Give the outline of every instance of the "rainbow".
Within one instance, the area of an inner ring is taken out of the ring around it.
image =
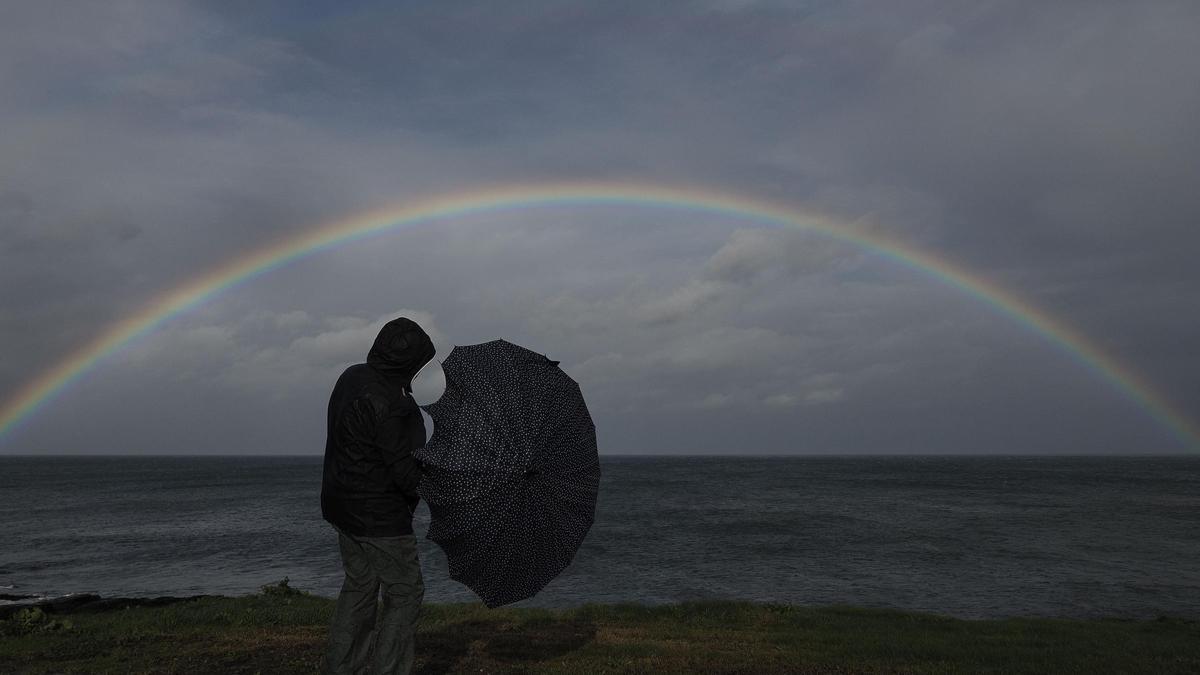
[[[235,286],[242,284],[298,259],[335,247],[405,226],[488,212],[550,206],[618,205],[703,212],[780,227],[794,227],[819,233],[866,249],[959,290],[1034,331],[1117,390],[1170,431],[1186,447],[1200,451],[1200,432],[1190,419],[1178,411],[1142,377],[1108,355],[1077,331],[1008,291],[952,263],[875,232],[813,212],[797,210],[759,199],[705,189],[605,183],[563,183],[511,186],[463,191],[367,212],[321,226],[231,260],[194,279],[166,291],[136,313],[121,320],[19,389],[0,406],[0,441],[55,396],[95,368],[106,357],[178,315]]]

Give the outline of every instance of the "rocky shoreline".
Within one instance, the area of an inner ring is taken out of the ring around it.
[[[0,594],[0,620],[6,619],[24,609],[37,608],[48,614],[94,613],[136,607],[159,606],[217,596],[212,595],[144,597],[126,597],[106,598],[94,593],[72,593],[66,595],[53,597],[13,594]]]

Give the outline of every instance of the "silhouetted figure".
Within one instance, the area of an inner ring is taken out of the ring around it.
[[[414,640],[424,589],[411,517],[419,500],[416,490],[422,471],[412,452],[426,444],[424,420],[411,394],[411,379],[436,353],[432,342],[421,326],[402,316],[383,326],[364,363],[348,367],[338,379],[329,401],[321,503],[323,517],[337,529],[345,577],[335,608],[323,670],[330,673],[373,673],[410,673],[414,659]],[[382,594],[382,608],[376,624],[377,601]]]

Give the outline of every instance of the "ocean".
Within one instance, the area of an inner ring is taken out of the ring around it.
[[[1200,457],[719,457],[605,456],[595,523],[571,565],[539,594],[517,606],[567,607],[590,602],[664,603],[696,599],[737,599],[810,605],[847,604],[933,612],[967,618],[1030,616],[1153,618],[1162,615],[1200,618]],[[54,595],[90,591],[106,596],[245,594],[288,576],[291,586],[333,597],[342,582],[335,533],[320,517],[321,457],[0,457],[0,593]],[[420,550],[428,602],[475,601],[472,592],[448,578],[441,549],[422,537]],[[420,537],[427,529],[428,511],[422,503],[414,524]]]

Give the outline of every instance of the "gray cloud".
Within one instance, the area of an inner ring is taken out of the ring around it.
[[[0,347],[0,399],[156,296],[236,256],[357,212],[422,197],[497,184],[583,179],[707,186],[833,214],[955,261],[1076,327],[1153,382],[1194,419],[1200,416],[1196,265],[1200,120],[1200,10],[1186,2],[991,3],[717,2],[670,9],[631,3],[468,4],[431,11],[380,5],[316,10],[267,3],[233,13],[222,3],[129,2],[81,7],[36,3],[12,9],[0,31]],[[341,367],[362,357],[378,325],[400,310],[435,328],[440,350],[501,336],[559,357],[585,388],[607,452],[1140,452],[1178,449],[1146,416],[1055,347],[954,289],[878,255],[820,236],[700,213],[613,205],[528,208],[420,225],[304,259],[223,294],[111,357],[0,444],[2,452],[318,452],[327,390]]]

